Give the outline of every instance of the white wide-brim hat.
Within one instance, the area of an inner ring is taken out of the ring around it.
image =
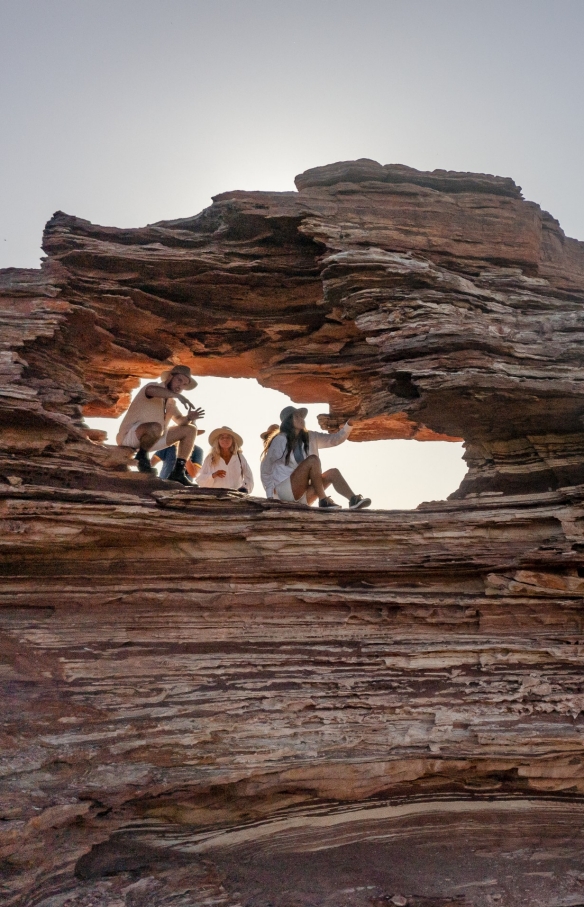
[[[212,446],[218,437],[222,434],[230,434],[234,439],[238,447],[242,447],[243,441],[242,437],[230,428],[226,426],[222,426],[222,427],[214,429],[210,434],[208,440],[210,445]]]
[[[193,390],[197,385],[197,381],[192,377],[190,367],[183,365],[175,365],[173,368],[165,371],[161,374],[160,379],[162,383],[167,384],[171,377],[177,374],[183,375],[189,379],[189,383],[185,389],[186,390]]]

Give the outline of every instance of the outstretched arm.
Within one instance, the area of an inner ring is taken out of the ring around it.
[[[146,397],[151,398],[155,397],[170,400],[179,400],[187,410],[186,415],[181,416],[175,406],[175,411],[172,416],[173,420],[179,425],[186,425],[191,424],[200,418],[204,418],[205,412],[202,408],[195,409],[189,399],[181,393],[176,393],[163,385],[153,383],[146,386],[145,391]]]
[[[309,432],[316,440],[318,449],[337,446],[345,441],[349,436],[352,430],[352,423],[350,419],[340,430],[334,433],[318,432]]]
[[[145,392],[146,397],[151,398],[156,397],[164,399],[178,399],[187,408],[192,408],[191,402],[182,394],[173,392],[168,388],[160,384],[153,383],[146,385]]]

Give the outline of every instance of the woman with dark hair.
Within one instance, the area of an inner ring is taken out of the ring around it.
[[[355,510],[369,506],[372,501],[352,491],[338,469],[329,469],[323,473],[318,449],[340,445],[348,437],[352,429],[351,419],[336,433],[331,434],[306,430],[305,423],[307,409],[288,406],[280,413],[281,424],[278,432],[275,425],[262,434],[264,449],[261,464],[261,478],[268,498],[275,498],[281,501],[301,503],[310,505],[317,499],[319,508],[329,511],[342,509],[326,494],[326,490],[331,484],[338,493],[349,500],[349,509]]]

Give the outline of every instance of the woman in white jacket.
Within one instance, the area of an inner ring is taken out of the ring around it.
[[[209,436],[211,450],[203,462],[201,470],[197,478],[197,484],[202,487],[215,488],[226,488],[251,493],[254,483],[252,472],[240,449],[243,444],[243,438],[227,426],[223,426],[212,431]]]
[[[268,498],[275,498],[282,501],[301,503],[309,505],[318,499],[319,507],[326,510],[337,510],[341,507],[326,495],[326,488],[332,484],[338,493],[349,500],[349,508],[354,510],[369,506],[371,501],[352,491],[338,469],[329,469],[323,473],[318,453],[320,448],[337,446],[348,438],[353,426],[350,420],[336,433],[331,434],[306,430],[305,425],[307,409],[288,406],[280,414],[281,424],[278,431],[268,430],[264,437],[265,445],[261,465],[261,478]]]

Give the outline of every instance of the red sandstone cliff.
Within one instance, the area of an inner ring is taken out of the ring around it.
[[[583,369],[584,244],[565,238],[557,222],[522,196],[510,179],[356,162],[321,167],[297,178],[298,193],[225,193],[197,217],[133,230],[106,229],[58,212],[46,227],[42,269],[0,271],[0,559],[0,644],[3,690],[0,901],[13,906],[344,905],[351,907],[584,903],[581,839],[584,784],[582,650],[584,571]],[[407,512],[326,515],[228,493],[182,490],[129,473],[119,452],[90,441],[82,415],[120,412],[138,378],[180,359],[200,374],[251,375],[302,400],[329,399],[331,428],[349,414],[358,420],[357,438],[463,436],[471,471],[454,499]]]

